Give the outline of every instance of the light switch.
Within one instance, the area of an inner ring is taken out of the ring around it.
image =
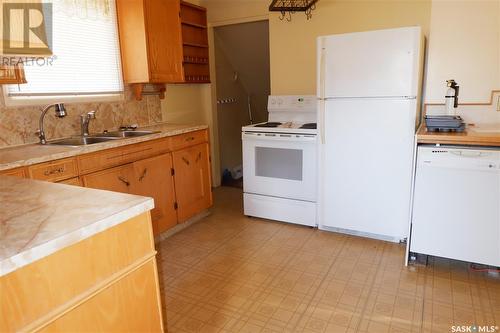
[[[500,96],[497,96],[497,104],[496,111],[499,111],[500,113]]]

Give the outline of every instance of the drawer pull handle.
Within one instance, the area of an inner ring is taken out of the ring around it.
[[[147,168],[145,168],[142,174],[139,178],[139,181],[143,182],[142,181],[145,177],[147,173]]]
[[[188,137],[184,140],[187,142],[195,140],[195,138],[191,136],[192,137]]]
[[[197,156],[196,161],[197,163],[200,159],[201,160],[202,155],[200,151]]]
[[[187,164],[185,165],[190,165],[189,159],[188,161],[185,157],[182,157],[182,160]]]
[[[127,187],[130,186],[130,182],[123,177],[122,176],[118,176],[118,179],[124,183]]]
[[[63,173],[65,172],[65,168],[63,165],[62,167],[50,169],[44,171],[44,175],[46,176],[50,176],[56,174]]]

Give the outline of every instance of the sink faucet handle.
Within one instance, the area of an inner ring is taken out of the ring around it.
[[[90,119],[94,119],[96,118],[95,113],[96,115],[96,111],[94,110],[90,111],[85,115]]]

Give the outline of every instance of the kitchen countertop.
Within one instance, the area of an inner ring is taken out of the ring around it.
[[[0,149],[0,170],[5,170],[64,158],[98,151],[122,146],[186,133],[209,128],[205,125],[186,125],[163,123],[139,128],[142,130],[161,131],[158,133],[138,137],[121,139],[77,147],[67,146],[31,144]]]
[[[470,126],[469,124],[464,132],[429,132],[424,124],[422,124],[417,132],[417,142],[421,144],[439,144],[462,145],[493,146],[500,147],[500,124]]]
[[[133,217],[152,209],[154,205],[151,198],[113,192],[19,178],[8,176],[0,176],[0,277],[22,267],[123,222]]]

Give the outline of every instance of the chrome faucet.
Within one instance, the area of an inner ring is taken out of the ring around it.
[[[55,107],[55,113],[56,117],[61,118],[65,117],[67,114],[63,103],[57,103],[53,104],[50,104],[46,106],[42,109],[41,114],[39,121],[39,125],[38,136],[42,145],[46,144],[46,139],[44,131],[44,118],[47,112],[51,107]]]
[[[96,111],[91,111],[89,112],[81,115],[81,135],[84,136],[88,136],[89,134],[89,127],[90,121],[91,119],[95,119],[95,115]]]

